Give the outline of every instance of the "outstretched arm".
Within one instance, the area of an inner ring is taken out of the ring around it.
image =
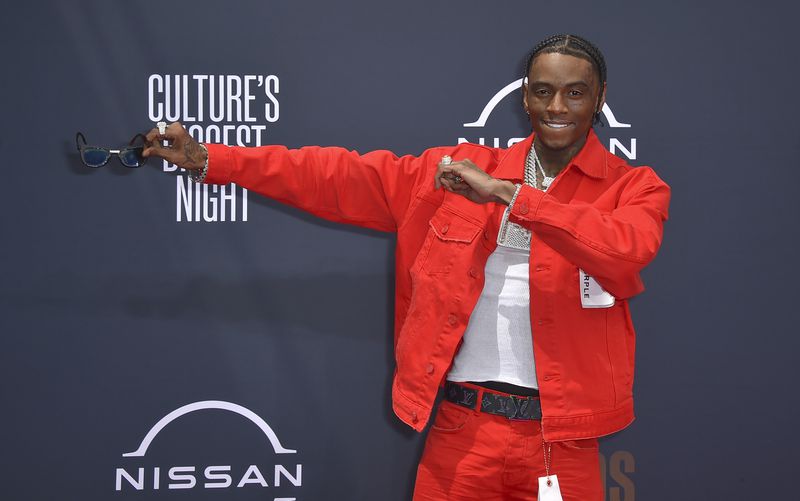
[[[342,148],[313,146],[292,150],[283,146],[237,147],[209,144],[204,147],[198,144],[179,123],[172,123],[163,136],[154,128],[148,135],[148,145],[143,154],[161,157],[183,168],[194,170],[201,169],[208,160],[207,183],[222,184],[232,182],[279,201],[302,209],[329,220],[363,226],[384,231],[395,231],[404,221],[413,198],[435,162],[430,151],[419,157],[407,156],[399,157],[388,151],[375,151],[363,155]],[[171,141],[167,148],[161,144],[162,138]]]

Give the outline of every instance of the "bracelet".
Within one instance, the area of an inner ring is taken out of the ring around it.
[[[198,183],[202,183],[204,182],[208,172],[208,151],[205,145],[199,142],[199,146],[205,151],[206,155],[206,159],[204,165],[202,169],[191,170],[189,175],[193,182]]]
[[[521,189],[522,185],[518,183],[515,183],[516,189],[513,195],[508,204],[508,211],[510,212],[511,210]]]

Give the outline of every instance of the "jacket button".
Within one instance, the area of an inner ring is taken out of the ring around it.
[[[473,278],[477,278],[478,274],[476,269],[475,267],[471,267],[469,270],[469,275]]]
[[[529,208],[527,203],[526,202],[522,202],[519,207],[519,212],[524,215],[528,213],[529,212]]]
[[[412,411],[411,414],[412,421],[413,423],[417,423],[418,421],[418,416],[416,411]]]
[[[434,366],[432,363],[428,363],[426,367],[426,372],[429,374],[433,374],[434,370]]]
[[[442,226],[441,231],[442,234],[446,234],[449,230],[449,226],[448,224],[444,224],[446,225]]]
[[[535,270],[541,272],[539,271],[544,271],[548,269],[548,267],[543,265],[537,265],[535,269]]]
[[[447,319],[448,323],[452,326],[456,324],[458,320],[455,314],[450,314]]]
[[[544,321],[540,319],[540,320],[537,321],[537,324],[540,326],[544,324]]]
[[[484,235],[484,239],[489,240],[491,239],[490,234],[488,230],[485,230],[483,234]]]

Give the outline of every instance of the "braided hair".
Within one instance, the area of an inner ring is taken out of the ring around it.
[[[598,99],[602,96],[602,89],[607,80],[607,72],[605,60],[600,50],[593,44],[589,41],[579,36],[571,34],[557,34],[549,37],[539,42],[533,49],[528,58],[525,69],[525,78],[528,76],[534,60],[539,54],[554,53],[569,55],[583,59],[591,63],[599,78],[601,92]],[[594,117],[594,123],[600,122],[600,110],[597,110]]]

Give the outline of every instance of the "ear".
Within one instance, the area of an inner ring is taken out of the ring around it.
[[[528,80],[526,76],[522,82],[522,100],[523,108],[526,112],[526,114],[529,114],[528,91],[528,87],[527,84]]]
[[[597,108],[596,109],[596,113],[601,113],[604,105],[605,104],[606,94],[607,87],[606,82],[603,82],[601,91],[598,100]]]

